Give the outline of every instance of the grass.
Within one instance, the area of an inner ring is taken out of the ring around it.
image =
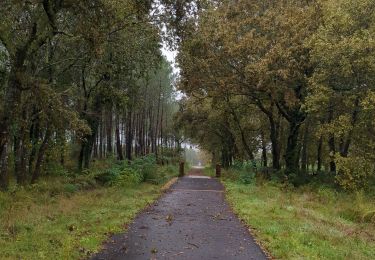
[[[216,176],[215,169],[214,170],[211,166],[207,166],[203,169],[203,173],[205,176],[214,177]]]
[[[240,218],[251,227],[254,234],[264,247],[277,259],[375,259],[375,199],[361,192],[354,194],[340,193],[330,188],[314,188],[309,186],[294,188],[271,182],[263,182],[256,184],[244,185],[233,179],[226,178],[223,182],[226,188],[227,198]]]
[[[155,200],[161,193],[162,183],[155,184],[147,183],[126,186],[116,185],[109,187],[98,187],[80,190],[69,188],[71,184],[57,184],[50,181],[44,185],[40,184],[35,187],[16,189],[12,192],[0,193],[0,259],[82,259],[98,251],[101,245],[110,235],[124,230],[137,213]],[[166,181],[177,174],[177,168],[161,167],[157,170]],[[56,186],[64,186],[61,192],[55,192]],[[52,190],[48,185],[53,186]]]

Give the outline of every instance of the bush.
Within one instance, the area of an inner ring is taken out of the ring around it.
[[[239,172],[239,181],[244,184],[250,184],[254,182],[255,178],[255,174],[254,172],[250,172],[244,171],[243,170]]]
[[[127,186],[136,185],[142,183],[144,180],[144,178],[141,172],[138,170],[130,168],[124,168],[121,172],[121,174],[116,184],[119,185],[123,186]]]
[[[159,178],[164,179],[165,176],[158,175],[157,170],[156,159],[154,155],[151,155],[140,158],[138,158],[131,162],[127,161],[119,162],[109,169],[103,171],[96,175],[95,178],[97,181],[103,185],[116,185],[114,184],[123,185],[134,185],[139,184],[142,182],[146,182],[159,183]]]
[[[360,157],[346,157],[336,156],[337,173],[336,177],[336,181],[343,189],[348,190],[358,190],[359,188],[368,186],[370,177],[373,176],[374,172],[373,164],[365,159]]]
[[[234,172],[235,178],[238,181],[243,184],[250,184],[254,182],[255,178],[255,174],[257,170],[256,162],[254,161],[247,161],[243,162],[239,161],[235,161],[232,168]]]
[[[169,178],[173,176],[177,176],[178,172],[177,168],[174,166],[169,165],[165,167],[159,167],[155,172],[152,177],[154,178],[148,178],[148,182],[159,185],[160,184],[165,183]]]
[[[95,176],[96,181],[104,185],[112,185],[116,183],[120,176],[120,172],[118,168],[117,167],[113,167],[113,168],[106,170],[102,172]]]
[[[150,180],[155,179],[156,175],[156,159],[154,155],[150,155],[140,158],[138,158],[131,162],[130,167],[132,169],[136,171],[139,171],[143,177],[142,181],[146,181]]]

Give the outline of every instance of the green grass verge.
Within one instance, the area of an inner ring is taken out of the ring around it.
[[[215,170],[214,168],[210,166],[206,166],[203,170],[203,174],[206,176],[211,177],[215,177],[216,175]]]
[[[285,187],[280,184],[267,182],[260,184],[245,185],[233,180],[227,179],[222,182],[226,185],[227,198],[240,218],[252,228],[254,234],[267,250],[277,259],[375,259],[375,201],[364,193],[350,194],[339,193],[329,188],[322,188],[302,187],[297,189]]]
[[[106,187],[99,187],[88,190],[77,191],[73,193],[65,193],[54,195],[49,191],[44,192],[32,189],[20,189],[7,193],[0,193],[0,259],[81,259],[99,250],[103,242],[113,233],[123,231],[128,223],[133,219],[138,212],[150,204],[160,195],[162,183],[158,184],[143,183],[129,187],[120,186]],[[173,174],[170,169],[158,168],[158,171],[170,177],[177,175],[177,167]]]

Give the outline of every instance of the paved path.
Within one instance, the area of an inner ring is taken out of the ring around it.
[[[223,188],[219,180],[200,177],[196,169],[193,176],[180,178],[162,198],[144,213],[140,214],[130,226],[127,233],[114,235],[105,246],[104,250],[92,258],[96,260],[103,259],[127,259],[131,260],[170,259],[208,260],[213,259],[229,260],[234,259],[267,259],[259,247],[253,240],[248,231],[233,213],[224,199]]]

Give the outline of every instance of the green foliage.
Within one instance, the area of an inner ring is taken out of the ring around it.
[[[99,158],[108,157],[112,154],[110,146],[101,149],[101,155],[92,151],[100,149],[93,144],[100,138],[102,144],[107,135],[114,135],[114,130],[123,126],[130,127],[126,139],[130,139],[130,133],[143,129],[143,135],[135,135],[130,145],[137,144],[142,145],[136,152],[136,156],[146,153],[146,135],[154,145],[159,137],[164,143],[152,148],[154,153],[169,141],[174,140],[174,131],[172,127],[172,115],[177,108],[174,98],[174,77],[171,65],[161,53],[160,48],[162,42],[160,29],[149,13],[153,6],[150,1],[137,2],[129,0],[84,0],[76,3],[53,0],[21,3],[13,0],[4,0],[0,6],[0,10],[2,21],[0,25],[0,123],[5,134],[1,136],[1,151],[7,153],[0,158],[10,158],[9,164],[5,163],[0,176],[0,189],[7,189],[11,179],[16,178],[17,183],[26,184],[51,174],[65,175],[63,170],[57,169],[56,165],[74,158],[79,169],[89,168],[93,157]],[[122,173],[115,169],[100,174],[97,182],[111,184],[121,176],[132,176],[138,173]],[[131,171],[136,171],[146,180],[152,173],[152,169],[141,169],[136,167]],[[131,149],[131,154],[126,155],[130,160],[135,149]],[[116,140],[108,137],[113,147]],[[14,152],[3,147],[12,147]],[[29,17],[21,21],[18,17]],[[123,159],[123,155],[119,154],[119,159]],[[164,136],[157,136],[160,131]]]
[[[356,190],[368,187],[370,177],[374,177],[374,167],[373,162],[369,161],[364,158],[360,157],[343,157],[337,154],[335,159],[337,168],[336,180],[339,185],[343,188],[347,190]]]
[[[268,1],[239,0],[222,2],[204,7],[198,17],[192,17],[192,24],[196,24],[181,44],[179,59],[182,72],[180,88],[186,95],[181,102],[181,109],[176,118],[184,133],[212,154],[214,164],[219,161],[226,167],[232,165],[234,159],[246,161],[261,157],[268,165],[271,151],[273,172],[282,170],[289,182],[295,185],[301,185],[315,180],[324,176],[324,180],[348,190],[356,190],[368,187],[375,172],[375,155],[374,121],[375,47],[373,36],[375,31],[374,0]],[[233,166],[237,168],[236,161]]]
[[[227,176],[231,179],[233,180],[237,180],[239,183],[246,184],[246,185],[255,183],[255,180],[257,169],[255,162],[251,161],[235,161],[232,168],[224,174]]]
[[[255,178],[254,179],[255,175],[255,174],[250,172],[242,171],[241,171],[238,178],[240,182],[241,183],[245,184],[249,184],[253,183]]]
[[[79,189],[79,187],[77,185],[73,184],[65,184],[63,188],[66,193],[72,193],[72,194],[77,192]]]
[[[95,178],[100,184],[112,186],[114,185],[121,186],[133,186],[145,182],[156,184],[161,184],[173,176],[177,176],[178,171],[176,166],[172,165],[168,165],[164,167],[159,167],[156,163],[156,159],[154,155],[150,155],[138,158],[137,158],[130,162],[126,161],[115,163],[111,168],[103,170],[95,175]]]
[[[108,186],[117,185],[136,185],[144,181],[145,179],[143,174],[142,169],[130,165],[126,162],[121,163],[123,164],[118,164],[109,169],[103,171],[95,176],[95,179],[104,185],[110,185]]]
[[[104,171],[96,176],[95,177],[96,180],[101,183],[104,184],[112,185],[116,183],[120,176],[120,172],[118,168],[112,168]]]
[[[148,156],[137,158],[130,163],[130,168],[136,171],[139,171],[142,177],[142,181],[147,181],[153,178],[156,171],[156,157],[153,155],[148,155]]]

